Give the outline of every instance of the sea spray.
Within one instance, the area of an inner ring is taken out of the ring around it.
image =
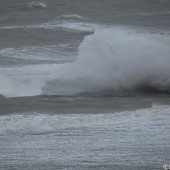
[[[170,50],[169,46],[170,42],[170,37],[165,35],[142,32],[134,29],[121,28],[116,27],[114,28],[96,30],[94,34],[86,36],[81,44],[80,44],[75,62],[63,64],[51,64],[28,66],[17,68],[1,68],[0,72],[3,77],[3,81],[0,82],[1,89],[0,93],[6,97],[47,94],[60,95],[74,95],[80,93],[99,93],[105,91],[113,94],[118,93],[135,91],[151,91],[163,93],[169,92],[170,86]],[[12,88],[7,88],[9,86]]]
[[[85,93],[93,92],[110,91],[115,93],[120,92],[127,91],[168,92],[170,87],[170,51],[169,47],[170,41],[170,37],[166,37],[158,34],[140,33],[135,30],[126,29],[120,28],[113,28],[111,29],[106,29],[97,31],[92,35],[87,36],[79,47],[79,51],[76,62],[68,65],[64,65],[60,70],[59,75],[57,72],[56,77],[53,81],[53,85],[56,84],[56,88],[52,88],[54,93],[65,94],[72,94],[84,92]],[[62,84],[62,88],[58,87]]]

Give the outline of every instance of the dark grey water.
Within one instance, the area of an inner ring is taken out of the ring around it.
[[[170,164],[170,139],[169,126],[170,100],[170,35],[170,0],[164,0],[74,0],[70,1],[62,0],[47,0],[41,1],[19,0],[0,0],[0,132],[0,170],[54,170],[58,169],[65,170],[97,169],[109,170],[118,169],[138,170],[163,169],[162,164]]]

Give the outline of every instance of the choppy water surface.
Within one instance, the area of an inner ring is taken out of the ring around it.
[[[39,113],[35,112],[25,114],[3,115],[0,119],[0,131],[1,137],[0,144],[1,154],[0,158],[1,162],[1,169],[83,169],[136,169],[161,169],[163,164],[169,161],[169,127],[169,112],[170,108],[169,105],[153,105],[151,108],[134,111],[126,111],[114,113],[82,114],[83,113],[73,114],[48,114],[44,112]]]
[[[162,164],[170,164],[169,119],[170,108],[169,104],[170,82],[170,31],[170,1],[166,0],[140,0],[107,0],[103,1],[95,0],[91,1],[75,0],[71,1],[55,0],[34,1],[26,0],[5,1],[0,0],[0,169],[5,170],[14,169],[30,170],[34,169],[39,170],[73,169],[77,170],[86,169],[144,169],[162,169]]]

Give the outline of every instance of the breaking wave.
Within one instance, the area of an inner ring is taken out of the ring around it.
[[[124,28],[114,28],[110,29],[102,29],[96,30],[94,34],[86,36],[79,48],[76,61],[72,63],[60,64],[50,64],[17,68],[13,68],[12,72],[10,68],[4,68],[0,70],[2,75],[0,85],[0,93],[6,97],[45,94],[72,95],[80,93],[92,93],[107,92],[112,94],[126,92],[140,92],[169,93],[170,89],[170,50],[169,46],[170,42],[170,37],[168,36],[157,34],[152,34],[144,32],[143,33],[136,30]]]
[[[85,37],[84,41],[80,46],[78,56],[76,62],[68,65],[64,65],[57,74],[57,78],[52,82],[52,86],[46,85],[47,90],[49,86],[49,92],[60,94],[70,94],[92,92],[108,92],[117,93],[128,91],[132,91],[158,93],[165,93],[169,92],[170,88],[170,48],[169,50],[170,37],[166,37],[161,35],[148,34],[144,33],[140,33],[134,30],[131,30],[119,28],[115,28],[113,29],[106,29],[97,31],[92,35]],[[58,88],[51,88],[53,86]]]

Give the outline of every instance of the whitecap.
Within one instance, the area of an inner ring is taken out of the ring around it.
[[[39,2],[35,1],[36,2],[32,2],[28,3],[28,6],[31,8],[46,8],[47,6],[48,5],[43,2]]]

